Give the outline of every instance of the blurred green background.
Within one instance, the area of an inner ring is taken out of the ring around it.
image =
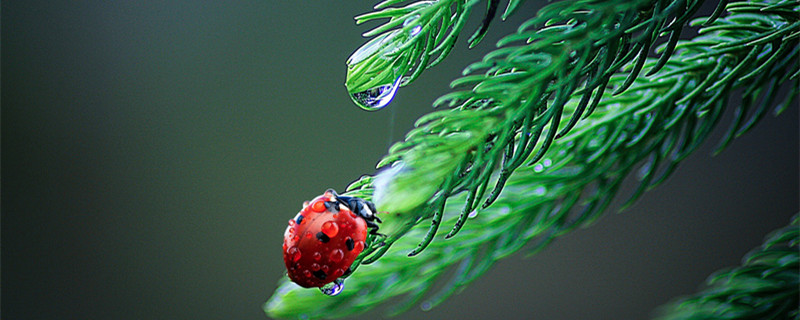
[[[366,40],[359,35],[375,25],[356,26],[351,17],[371,10],[372,1],[231,1],[116,2],[102,1],[3,1],[2,16],[2,319],[266,319],[261,307],[284,272],[280,247],[286,222],[308,200],[330,187],[340,190],[362,174],[370,173],[391,142],[402,138],[417,117],[432,110],[430,105],[469,62],[478,60],[540,4],[531,0],[512,21],[493,25],[481,46],[467,51],[463,36],[451,57],[399,92],[394,102],[381,112],[364,112],[351,103],[344,88],[345,59]],[[666,184],[645,195],[636,206],[622,214],[609,214],[593,227],[567,235],[536,256],[524,260],[517,256],[504,260],[460,294],[427,313],[417,308],[399,318],[640,319],[673,297],[694,292],[712,271],[735,264],[772,229],[785,225],[798,209],[798,109],[796,104],[778,118],[769,117],[716,158],[708,156],[720,133],[686,161]],[[481,9],[466,29],[471,32],[479,24]],[[360,317],[369,320],[382,315],[378,309]]]

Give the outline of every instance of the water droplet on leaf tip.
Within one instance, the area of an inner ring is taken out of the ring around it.
[[[375,54],[386,44],[393,39],[400,30],[395,30],[382,34],[374,38],[363,45],[356,50],[348,59],[346,63],[348,67],[352,67],[357,64],[365,60],[369,57]]]
[[[359,92],[351,93],[352,100],[361,108],[368,111],[375,111],[381,109],[390,103],[394,97],[399,86],[401,77],[397,77],[392,83],[381,85]]]
[[[330,296],[335,296],[342,292],[344,288],[344,281],[340,279],[337,279],[332,282],[322,287],[320,287],[320,291],[324,294]]]
[[[425,302],[421,304],[421,309],[424,311],[428,311],[432,309],[432,306],[430,302]]]

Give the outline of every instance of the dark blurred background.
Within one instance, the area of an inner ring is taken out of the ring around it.
[[[368,113],[351,104],[343,85],[346,59],[364,40],[359,34],[376,25],[356,26],[351,17],[371,10],[373,3],[360,1],[233,1],[113,2],[105,1],[3,1],[2,16],[2,319],[266,319],[261,309],[284,271],[280,247],[285,223],[307,201],[329,187],[341,189],[362,174],[371,173],[391,141],[400,140],[418,116],[431,111],[431,101],[443,94],[465,65],[479,59],[541,4],[532,0],[509,22],[496,21],[482,45],[467,51],[463,36],[451,57],[399,92],[393,103],[383,111]],[[461,293],[428,313],[416,308],[399,318],[640,319],[674,297],[694,292],[712,271],[738,264],[745,253],[759,244],[768,232],[785,225],[798,209],[798,109],[796,104],[778,118],[768,117],[716,158],[709,155],[729,122],[724,122],[704,148],[689,158],[669,181],[643,197],[635,207],[621,214],[609,213],[594,226],[568,234],[531,259],[512,257],[503,261]],[[478,26],[482,10],[477,10],[467,32]],[[370,319],[381,316],[380,309],[360,317]]]

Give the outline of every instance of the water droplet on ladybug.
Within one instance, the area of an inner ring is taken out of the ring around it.
[[[306,231],[304,235],[305,238],[312,238],[312,233],[311,235],[310,231]]]
[[[322,255],[318,252],[314,252],[312,256],[314,260],[319,261],[321,259]]]
[[[329,266],[327,265],[322,265],[321,270],[325,273],[327,274],[329,271]]]
[[[354,246],[354,250],[357,252],[359,252],[363,251],[364,247],[365,246],[363,241],[357,241]]]
[[[315,263],[314,263],[311,265],[311,269],[314,271],[318,271],[322,268],[321,267],[319,264]]]
[[[344,257],[344,252],[340,249],[334,249],[329,256],[329,258],[332,262],[337,263],[343,259]]]
[[[316,212],[323,212],[327,209],[326,208],[324,204],[324,201],[317,201],[311,205],[311,209]]]
[[[303,269],[303,275],[308,278],[309,276],[310,278],[312,274],[311,273],[309,270],[305,269],[304,271]]]
[[[288,249],[287,252],[290,256],[293,262],[297,262],[299,261],[301,257],[301,253],[299,249],[296,247],[292,247]]]
[[[333,296],[337,295],[343,291],[344,287],[344,280],[338,279],[337,279],[332,282],[322,287],[320,287],[321,292],[329,296]]]
[[[395,96],[400,83],[401,77],[397,77],[389,82],[380,84],[363,91],[350,93],[351,99],[361,108],[368,111],[375,111],[383,108],[389,104]]]
[[[330,221],[326,221],[321,227],[321,231],[330,238],[334,237],[338,234],[339,228],[336,222]]]
[[[336,269],[333,274],[335,278],[336,277],[340,277],[344,274],[344,270],[340,268],[338,269]]]
[[[293,227],[293,225],[294,227],[296,223],[294,219],[290,219],[289,221],[288,219],[288,225]]]

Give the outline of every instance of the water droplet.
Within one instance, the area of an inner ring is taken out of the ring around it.
[[[422,26],[417,25],[411,29],[409,33],[412,37],[417,35],[418,34],[419,34],[422,29]]]
[[[381,109],[390,103],[392,99],[393,99],[400,84],[401,77],[397,77],[393,82],[376,86],[361,92],[351,93],[351,99],[361,108],[368,111],[373,111]]]
[[[319,271],[321,269],[320,265],[316,263],[312,263],[311,268],[314,271]]]
[[[354,251],[357,253],[359,253],[364,250],[364,247],[365,245],[363,241],[357,241],[354,246]]]
[[[409,32],[409,37],[413,37],[420,33],[421,29],[422,31],[422,26],[420,25],[416,25],[411,28]],[[416,21],[421,16],[417,15],[415,15],[406,19],[403,24],[403,27],[406,27],[416,22]]]
[[[322,287],[320,287],[320,291],[324,294],[325,294],[329,296],[333,296],[337,295],[343,291],[344,287],[344,280],[338,279],[337,279],[332,282]]]
[[[321,254],[318,252],[314,252],[312,256],[314,260],[319,261],[321,258]]]
[[[478,213],[477,210],[474,210],[468,214],[468,218],[472,218],[476,217]]]
[[[550,159],[544,159],[543,161],[543,165],[546,167],[548,167],[552,165],[552,160]]]
[[[537,172],[542,172],[544,170],[544,166],[540,163],[539,163],[534,166],[534,171]]]
[[[299,249],[296,247],[292,247],[288,249],[287,252],[291,257],[293,262],[297,262],[299,261],[301,257],[301,253]]]
[[[540,186],[534,189],[534,194],[537,195],[544,195],[546,192],[546,188],[542,186]]]
[[[324,212],[326,209],[324,202],[325,201],[317,201],[312,204],[312,210],[316,212]]]
[[[303,275],[308,278],[309,276],[310,278],[312,274],[311,273],[309,270],[305,269],[304,271],[303,269]]]
[[[363,61],[367,58],[375,54],[386,44],[393,40],[400,30],[394,30],[394,31],[385,33],[374,38],[363,45],[358,49],[349,57],[347,61],[347,65],[352,68],[357,64]]]
[[[325,221],[321,227],[321,231],[330,238],[334,237],[338,234],[339,228],[336,222],[330,221]]]
[[[343,251],[339,249],[335,249],[330,253],[329,258],[332,262],[336,263],[342,260],[344,256],[344,252]]]
[[[428,301],[425,302],[421,304],[421,309],[424,311],[428,311],[432,309],[432,304]]]
[[[343,269],[339,268],[340,269],[336,269],[333,274],[336,278],[340,277],[346,272]]]

